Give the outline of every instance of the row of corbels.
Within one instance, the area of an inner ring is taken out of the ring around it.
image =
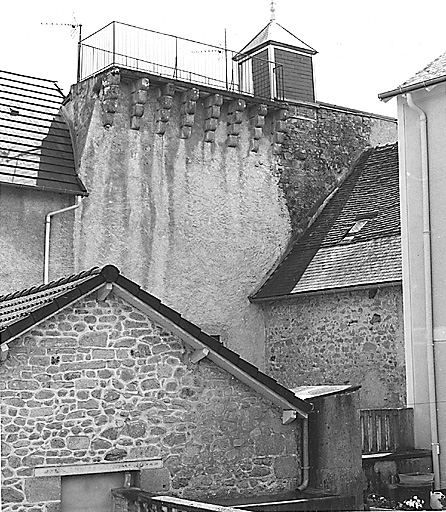
[[[102,81],[102,99],[103,121],[104,126],[111,126],[113,122],[113,116],[118,107],[118,98],[120,79],[119,70],[111,70]],[[182,93],[180,115],[180,138],[187,139],[191,136],[199,97],[199,90],[194,87]],[[131,129],[139,131],[147,102],[150,83],[149,78],[141,78],[133,82],[132,92]],[[210,143],[214,142],[224,98],[221,94],[212,94],[204,100],[205,113],[204,134],[204,141]],[[237,147],[245,111],[247,106],[244,99],[235,99],[229,102],[227,120],[227,143],[229,147]],[[165,134],[170,118],[175,90],[174,84],[166,83],[161,86],[156,113],[156,133],[160,135]],[[268,110],[267,104],[256,104],[248,110],[250,134],[250,151],[259,152],[260,140],[264,134],[265,121]],[[285,107],[274,112],[272,135],[273,139],[272,144],[274,153],[279,154],[287,131],[288,108]]]

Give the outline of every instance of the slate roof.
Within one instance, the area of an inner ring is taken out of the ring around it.
[[[93,292],[109,282],[114,284],[117,293],[123,292],[163,318],[195,340],[198,346],[210,350],[208,357],[221,366],[233,373],[236,377],[245,376],[244,382],[253,387],[253,383],[261,389],[267,389],[269,394],[289,404],[305,415],[311,410],[312,406],[298,397],[292,392],[229,349],[213,337],[205,333],[197,326],[183,318],[180,314],[162,303],[159,299],[143,290],[134,282],[124,277],[115,266],[107,265],[101,269],[96,268],[47,284],[0,297],[0,346],[10,342],[72,303]]]
[[[395,143],[366,150],[360,157],[350,174],[330,200],[309,229],[296,242],[269,278],[251,299],[255,300],[298,295],[302,293],[312,293],[353,287],[397,282],[402,279],[400,237],[399,182],[398,165],[398,147]]]
[[[446,81],[446,53],[441,55],[412,77],[407,80],[397,88],[391,91],[385,92],[378,95],[380,99],[389,99],[396,95],[423,87]]]
[[[60,113],[60,108],[65,98],[55,82],[0,70],[0,183],[37,188],[78,195],[87,195],[87,191],[76,173],[72,143],[68,126]]]
[[[240,54],[248,54],[255,50],[259,49],[268,43],[271,42],[301,50],[312,55],[316,54],[317,51],[297,37],[273,19],[241,50]]]

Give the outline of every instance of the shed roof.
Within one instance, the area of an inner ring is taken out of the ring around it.
[[[274,20],[271,20],[240,52],[242,54],[248,54],[264,46],[270,42],[301,50],[306,53],[313,55],[317,53],[317,51],[297,37],[281,25]]]
[[[69,194],[86,195],[87,191],[76,173],[72,142],[68,126],[60,112],[64,96],[55,82],[0,70],[0,183],[51,190]]]
[[[309,229],[298,239],[270,277],[252,298],[253,300],[292,296],[304,293],[319,293],[324,291],[371,285],[396,283],[401,280],[400,216],[399,203],[398,147],[395,143],[367,150],[361,155],[350,174],[335,193]]]
[[[124,277],[115,266],[108,265],[101,269],[95,268],[54,282],[0,297],[0,345],[4,349],[8,343],[73,303],[95,291],[99,292],[111,286],[116,294],[148,315],[151,319],[179,337],[224,369],[281,407],[294,409],[305,418],[311,409],[312,405],[299,398],[292,392],[264,373],[211,336],[205,333],[197,326],[183,318],[179,313],[161,303],[159,299],[143,290],[134,282]]]

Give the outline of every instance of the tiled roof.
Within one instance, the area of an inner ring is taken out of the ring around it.
[[[444,77],[446,81],[446,53],[440,56],[430,63],[424,68],[418,72],[412,77],[404,82],[400,87],[404,88],[410,85],[419,84],[435,78]]]
[[[292,248],[269,278],[252,299],[263,299],[358,286],[389,283],[401,280],[400,220],[399,203],[398,148],[395,143],[365,151],[346,180],[341,185],[310,228],[294,244]]]
[[[395,89],[385,92],[379,94],[378,97],[382,100],[386,101],[391,98],[400,94],[446,81],[446,52],[437,58],[416,74]]]
[[[70,304],[75,302],[108,283],[114,283],[118,294],[121,289],[129,296],[150,309],[196,341],[198,345],[210,351],[209,357],[218,364],[224,361],[224,368],[230,372],[236,369],[235,377],[246,376],[245,382],[249,384],[255,383],[258,389],[267,389],[268,393],[295,407],[305,415],[309,412],[313,406],[299,398],[292,392],[229,349],[213,337],[205,333],[197,326],[183,318],[180,314],[163,304],[157,298],[141,289],[137,284],[121,275],[116,267],[109,265],[101,269],[96,268],[47,284],[0,297],[0,345],[5,344],[24,333]],[[216,357],[212,358],[213,353]]]
[[[14,324],[23,319],[30,316],[35,311],[49,304],[62,295],[72,290],[85,281],[100,272],[99,268],[94,268],[88,271],[52,282],[48,284],[38,286],[6,295],[0,297],[0,332],[10,325]]]
[[[55,82],[21,75],[0,70],[0,182],[20,186],[32,187],[79,195],[86,195],[86,190],[76,173],[73,152],[73,148],[68,126],[59,111],[64,97]]]
[[[274,20],[272,20],[239,52],[242,54],[246,54],[251,52],[256,49],[257,49],[269,42],[273,42],[299,49],[311,54],[318,53],[313,48],[298,38]]]

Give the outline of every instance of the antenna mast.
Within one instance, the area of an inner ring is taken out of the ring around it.
[[[80,80],[80,72],[81,56],[81,52],[82,30],[82,24],[78,23],[75,21],[76,22],[68,23],[41,23],[41,25],[64,26],[68,26],[72,28],[73,29],[78,29],[78,48],[77,69],[77,82],[81,81]]]

